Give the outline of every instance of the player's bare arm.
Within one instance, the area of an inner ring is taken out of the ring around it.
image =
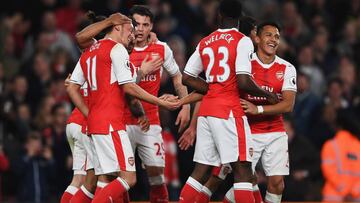
[[[202,79],[198,77],[196,77],[196,78],[186,74],[184,74],[182,78],[182,83],[187,86],[192,88],[193,89],[198,93],[205,95],[207,93],[208,89],[208,83]]]
[[[197,102],[202,100],[202,99],[204,95],[199,93],[195,91],[194,91],[188,95],[180,100],[181,105],[189,104]]]
[[[148,119],[146,115],[142,105],[140,101],[134,97],[127,94],[126,93],[125,97],[131,113],[134,117],[138,119],[138,124],[142,131],[146,132],[149,130],[150,124]]]
[[[178,132],[182,132],[188,124],[190,120],[190,105],[188,104],[182,106],[182,110],[179,113],[175,123],[177,125],[179,125],[179,129]],[[175,90],[179,98],[184,98],[188,93],[186,86],[185,87],[182,83],[182,74],[179,72],[172,77],[172,78]]]
[[[287,90],[282,92],[282,99],[279,103],[271,105],[257,106],[248,101],[241,99],[241,104],[244,110],[244,112],[253,115],[261,114],[270,115],[276,115],[284,113],[292,112],[295,101],[296,93],[295,91],[291,91]]]
[[[68,86],[66,88],[68,94],[71,100],[74,104],[86,118],[88,116],[88,112],[89,110],[84,101],[82,96],[80,92],[80,88],[81,86],[77,84],[73,83],[70,82]]]
[[[180,149],[182,150],[186,150],[189,149],[190,146],[193,146],[195,139],[196,135],[197,117],[200,105],[201,102],[197,102],[195,105],[191,121],[189,126],[185,131],[178,141]]]
[[[110,26],[114,25],[118,25],[122,24],[131,23],[131,19],[126,16],[121,14],[122,13],[114,13],[107,18],[101,21],[92,24],[86,27],[82,30],[76,34],[76,41],[80,49],[85,49],[93,44],[94,40],[94,37],[99,34],[102,30]]]
[[[246,74],[239,74],[235,77],[237,77],[237,83],[239,88],[247,93],[255,96],[266,97],[268,101],[272,104],[274,104],[278,102],[279,101],[277,95],[273,93],[267,91],[258,86],[251,77],[250,75]]]
[[[146,55],[146,56],[142,62],[141,66],[137,73],[136,82],[137,84],[140,83],[141,79],[145,77],[146,75],[151,73],[159,69],[160,69],[163,64],[163,60],[159,57],[153,57],[150,61],[149,59],[149,55]]]
[[[175,102],[166,101],[158,98],[150,94],[134,83],[127,83],[122,85],[124,92],[137,98],[150,103],[164,107],[170,110],[174,110],[180,107],[180,103],[179,101]]]

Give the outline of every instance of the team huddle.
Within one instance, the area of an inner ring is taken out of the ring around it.
[[[282,114],[292,111],[296,94],[296,69],[289,63],[275,55],[280,41],[280,28],[276,23],[268,22],[257,24],[251,19],[241,16],[241,4],[235,0],[224,0],[219,3],[218,15],[219,29],[202,39],[189,59],[182,74],[168,45],[157,40],[155,34],[151,32],[154,16],[146,6],[135,6],[131,8],[129,18],[119,13],[115,13],[108,17],[93,17],[93,23],[78,33],[76,37],[79,46],[83,51],[71,76],[65,83],[69,96],[76,107],[68,120],[66,131],[73,155],[73,180],[62,196],[61,203],[100,202],[129,202],[128,190],[136,184],[135,159],[134,152],[137,151],[148,176],[150,188],[150,202],[157,203],[169,201],[164,175],[165,160],[159,115],[159,106],[171,110],[180,109],[177,120],[181,132],[185,129],[190,120],[190,103],[196,103],[189,129],[196,128],[196,140],[194,156],[195,168],[183,187],[178,202],[193,203],[209,202],[212,194],[231,171],[234,175],[233,185],[224,198],[224,202],[263,202],[256,180],[255,166],[260,160],[268,180],[268,184],[264,202],[280,202],[284,186],[283,176],[289,174],[288,145]],[[176,94],[158,96],[163,68],[172,78]],[[184,133],[180,140],[180,148],[186,149],[194,143],[194,134]],[[205,75],[205,80],[198,76],[202,73]],[[188,94],[187,87],[195,91]],[[244,28],[245,22],[252,26]]]

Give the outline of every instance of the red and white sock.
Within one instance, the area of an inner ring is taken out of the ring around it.
[[[261,193],[257,184],[253,186],[253,194],[255,201],[255,203],[263,203],[263,202],[262,198]]]
[[[167,187],[165,183],[165,180],[164,175],[159,175],[157,176],[153,176],[148,178],[150,186],[150,202],[153,203],[165,203],[169,202],[169,197]]]
[[[223,203],[235,203],[234,188],[235,187],[231,187],[227,192],[224,198]]]
[[[268,192],[269,191],[266,191],[265,202],[268,203],[280,203],[281,201],[282,195],[273,194]]]
[[[238,183],[234,183],[234,191],[235,201],[238,203],[253,203],[255,202],[253,194],[253,190],[252,183],[248,182],[240,182]]]
[[[100,181],[97,181],[97,186],[95,192],[95,197],[108,183]]]
[[[203,186],[203,185],[193,178],[191,177],[189,177],[186,183],[183,187],[179,198],[179,203],[191,203],[195,202],[195,199],[196,197],[200,192]]]
[[[94,195],[90,192],[83,186],[80,187],[80,188],[74,195],[71,199],[70,202],[73,203],[91,203],[93,198],[94,198]]]
[[[207,203],[209,202],[212,195],[212,192],[205,186],[203,186],[201,191],[197,196],[195,200],[196,203]]]
[[[153,203],[165,203],[169,202],[169,198],[167,188],[165,184],[160,184],[162,185],[151,185],[150,188],[150,202]]]
[[[74,186],[69,185],[65,191],[64,192],[61,198],[60,203],[70,203],[70,201],[71,199],[78,190],[78,188]]]
[[[109,201],[113,201],[117,200],[122,201],[122,197],[123,199],[124,192],[128,191],[130,188],[126,181],[119,177],[118,177],[107,185],[99,192],[95,198],[94,197],[93,203],[101,203]]]

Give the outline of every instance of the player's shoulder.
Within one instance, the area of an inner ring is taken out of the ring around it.
[[[285,65],[286,67],[287,68],[293,71],[296,71],[295,66],[289,62],[282,58],[276,55],[276,58],[275,59],[277,63],[281,65]]]
[[[151,46],[158,47],[169,48],[169,45],[165,42],[159,40],[151,44],[149,45]]]
[[[128,52],[124,45],[120,43],[115,43],[117,44],[113,44],[112,51],[113,53],[114,51],[121,54],[128,55]]]

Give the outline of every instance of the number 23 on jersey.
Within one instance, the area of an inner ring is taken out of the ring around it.
[[[220,46],[217,51],[217,52],[212,49],[213,48],[208,47],[204,48],[202,52],[202,56],[207,55],[209,58],[209,62],[207,66],[205,74],[206,76],[206,82],[210,83],[217,82],[221,83],[226,81],[229,78],[230,74],[230,68],[228,64],[229,52],[226,46]],[[223,57],[216,62],[215,59],[221,57]]]

